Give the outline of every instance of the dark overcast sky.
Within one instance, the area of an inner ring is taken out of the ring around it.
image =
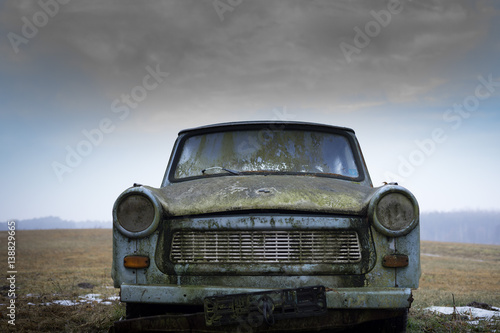
[[[55,215],[74,220],[99,219],[108,221],[113,202],[118,194],[134,182],[159,186],[176,133],[183,128],[218,122],[264,119],[302,120],[352,127],[357,133],[376,187],[390,176],[416,193],[423,210],[498,209],[499,167],[500,41],[500,4],[495,1],[408,0],[400,1],[255,1],[251,0],[163,1],[115,1],[43,0],[39,1],[5,1],[0,4],[1,61],[0,98],[1,172],[4,176],[4,190],[1,194],[0,220]],[[90,131],[100,126],[108,130],[87,155],[63,174],[54,171],[54,163],[66,164],[68,149],[76,149]],[[434,133],[441,133],[442,142],[435,142],[422,161],[415,159]],[[414,158],[410,171],[402,166]]]

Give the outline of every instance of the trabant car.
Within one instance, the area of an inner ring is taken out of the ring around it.
[[[364,325],[390,332],[404,332],[412,299],[412,289],[417,288],[420,276],[419,211],[417,200],[408,190],[394,183],[374,187],[353,129],[313,123],[260,121],[217,124],[181,131],[176,141],[161,185],[157,187],[135,184],[118,197],[113,208],[113,260],[112,275],[115,287],[120,289],[121,301],[126,303],[127,318],[121,328],[148,328],[177,331],[184,325],[192,330],[241,332],[320,330]],[[149,321],[137,320],[148,316]]]

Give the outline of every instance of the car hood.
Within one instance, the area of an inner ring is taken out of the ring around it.
[[[161,203],[166,214],[170,216],[179,216],[257,210],[280,210],[338,214],[365,215],[371,196],[375,193],[376,189],[348,181],[325,177],[281,175],[257,175],[243,176],[239,175],[205,178],[169,184],[165,187],[159,188],[146,187],[156,195]]]

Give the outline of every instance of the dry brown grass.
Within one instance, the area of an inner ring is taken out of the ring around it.
[[[19,273],[18,286],[22,294],[30,294],[45,295],[58,294],[71,295],[82,291],[76,285],[81,282],[89,282],[96,286],[94,292],[106,292],[106,286],[112,286],[110,275],[112,243],[112,231],[105,229],[94,229],[90,230],[49,230],[17,231],[16,235],[17,255],[17,269]],[[7,253],[0,253],[0,258],[5,262],[4,258]],[[4,235],[0,235],[2,243],[7,239]]]
[[[17,231],[16,237],[17,253],[17,303],[16,324],[15,329],[7,324],[6,305],[0,306],[0,332],[14,331],[21,332],[105,332],[113,322],[124,315],[124,306],[115,301],[113,305],[85,304],[74,306],[48,305],[28,306],[28,301],[37,304],[59,300],[78,300],[80,296],[90,293],[99,293],[105,298],[116,295],[118,291],[112,287],[110,275],[112,244],[112,230],[95,229],[93,230],[45,230]],[[410,332],[468,332],[471,328],[462,322],[454,322],[444,316],[436,316],[425,313],[421,309],[430,305],[453,306],[452,295],[454,293],[457,306],[476,301],[500,307],[500,246],[427,242],[422,242],[422,276],[419,289],[414,292],[415,301],[410,316]],[[5,275],[7,270],[6,232],[0,232],[0,268]],[[82,289],[77,286],[83,282],[94,284],[94,289]],[[4,289],[0,296],[0,304],[6,304],[8,300]],[[491,328],[479,328],[472,330],[477,332],[486,331]],[[431,254],[439,256],[428,256],[424,254]],[[3,285],[7,284],[5,279]]]
[[[29,302],[39,304],[60,300],[78,301],[82,295],[93,293],[101,294],[104,299],[117,294],[110,277],[112,244],[112,231],[104,229],[93,229],[91,230],[33,230],[16,232],[16,279],[17,295],[15,328],[8,324],[5,316],[6,306],[0,306],[0,331],[14,330],[20,332],[89,332],[106,331],[110,325],[124,313],[123,306],[116,301],[110,306],[96,303],[73,306],[51,305],[28,305]],[[2,271],[6,273],[7,253],[2,250],[0,256]],[[7,232],[0,232],[0,249],[6,248]],[[95,286],[91,289],[78,288],[78,283],[89,283]],[[0,303],[7,304],[6,292],[2,292]]]
[[[448,306],[453,306],[452,293],[455,297],[455,306],[461,306],[474,301],[500,306],[500,246],[490,245],[452,243],[427,242],[423,241],[421,245],[421,254],[422,276],[420,280],[420,288],[414,292],[415,301],[413,306],[419,308],[433,305]]]
[[[455,318],[449,315],[438,315],[422,310],[426,307],[433,306],[464,306],[474,301],[500,307],[500,246],[490,245],[430,242],[423,241],[421,245],[421,254],[422,275],[419,289],[414,292],[414,302],[410,313],[409,332],[489,332],[500,331],[500,321],[481,321],[475,324],[471,324],[464,318]]]

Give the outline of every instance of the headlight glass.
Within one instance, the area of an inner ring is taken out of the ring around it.
[[[389,193],[381,198],[377,205],[376,210],[378,221],[385,227],[390,230],[396,231],[405,229],[412,223],[415,218],[414,211],[414,206],[407,196],[400,193]]]
[[[389,237],[398,237],[406,235],[414,229],[419,224],[419,209],[417,201],[413,195],[409,191],[402,187],[397,185],[388,185],[379,189],[371,199],[368,209],[368,215],[377,231]]]
[[[118,222],[125,230],[132,232],[139,232],[148,228],[153,222],[155,218],[155,209],[150,199],[145,196],[138,194],[132,194],[125,197],[119,204],[116,211]]]

